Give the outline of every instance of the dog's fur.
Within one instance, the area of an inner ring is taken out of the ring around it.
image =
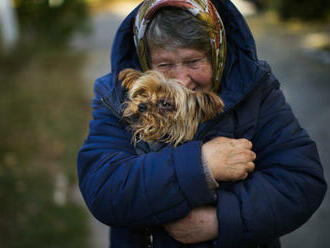
[[[223,110],[224,105],[222,101],[216,94],[211,92],[195,91],[190,90],[174,79],[166,79],[161,73],[151,70],[144,73],[131,69],[125,69],[119,73],[119,80],[122,80],[122,84],[128,91],[128,100],[124,104],[124,109],[123,116],[128,122],[133,132],[133,141],[135,145],[138,140],[149,142],[159,142],[170,143],[176,146],[181,143],[192,140],[197,130],[199,123],[206,121],[214,117]]]

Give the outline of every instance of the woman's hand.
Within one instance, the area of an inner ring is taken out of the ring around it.
[[[255,167],[254,162],[256,155],[252,150],[252,144],[249,140],[245,139],[234,139],[223,137],[217,137],[202,145],[202,152],[205,159],[213,175],[216,180],[225,181],[234,181],[243,180],[247,178],[248,174],[252,172]]]
[[[202,147],[202,153],[215,179],[222,181],[234,181],[247,179],[248,173],[253,171],[255,167],[254,162],[256,155],[252,150],[252,143],[246,139],[234,139],[223,137],[217,137],[206,143]],[[215,207],[200,207],[194,209],[184,218],[174,222],[164,225],[165,229],[172,238],[182,243],[189,244],[202,242],[216,239],[218,235],[218,221]]]
[[[189,244],[202,242],[216,239],[218,235],[218,223],[216,211],[216,208],[207,206],[208,207],[201,207],[193,209],[189,214],[189,215],[184,218],[171,223],[164,225],[165,229],[171,237],[180,242],[185,244]]]

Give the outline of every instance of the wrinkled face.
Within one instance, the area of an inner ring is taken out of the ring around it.
[[[151,66],[153,70],[156,70],[162,73],[168,78],[172,78],[177,80],[183,85],[189,89],[194,90],[199,90],[210,91],[212,87],[213,76],[211,63],[205,53],[199,50],[191,48],[177,48],[173,49],[155,48],[151,48]]]

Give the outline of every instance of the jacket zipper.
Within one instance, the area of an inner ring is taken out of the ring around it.
[[[149,228],[145,228],[144,241],[144,247],[147,248],[152,248],[154,247],[153,242],[153,236],[150,229]]]
[[[101,97],[101,100],[104,105],[119,119],[122,119],[122,117],[109,102],[103,97]]]

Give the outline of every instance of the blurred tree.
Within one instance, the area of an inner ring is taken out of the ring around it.
[[[0,247],[13,248],[34,248],[55,247],[68,248],[75,247],[84,248],[88,246],[88,223],[85,206],[76,200],[75,190],[77,186],[76,171],[76,154],[79,147],[86,134],[85,125],[88,121],[88,110],[89,102],[84,91],[82,75],[81,70],[84,64],[84,55],[72,49],[58,49],[58,46],[65,47],[75,31],[87,31],[88,8],[84,0],[9,0],[14,2],[20,28],[20,41],[13,52],[5,53],[0,49],[0,114],[4,117],[0,119],[0,203]],[[68,182],[60,189],[57,175],[63,175]],[[65,196],[65,201],[58,200],[58,192]]]
[[[322,20],[326,19],[330,17],[330,0],[312,0],[314,1],[306,0],[293,0],[289,1],[285,0],[264,0],[264,1],[268,8],[271,8],[276,10],[281,18],[284,19],[296,18],[302,20]]]
[[[9,0],[4,0],[0,1],[0,31],[1,35],[0,38],[2,43],[3,41],[3,45],[5,49],[9,49],[13,47],[15,45],[18,38],[18,29],[16,21],[16,14],[11,5]]]
[[[330,11],[330,7],[329,2],[328,0],[316,0],[312,1],[308,0],[297,0],[287,1],[281,0],[281,4],[279,7],[279,12],[282,18],[286,19],[288,18],[295,17],[301,19],[307,20],[316,19],[320,19],[325,18]]]
[[[88,10],[86,2],[83,0],[15,0],[15,4],[17,11],[19,22],[21,28],[22,34],[26,39],[31,40],[44,41],[48,43],[58,44],[68,42],[74,31],[81,31],[85,32],[88,31],[87,19],[88,17]]]
[[[88,222],[86,214],[86,208],[76,198],[75,190],[77,186],[76,169],[76,160],[77,152],[86,134],[86,124],[89,118],[89,101],[84,90],[82,70],[85,62],[85,56],[79,52],[55,47],[44,47],[40,50],[34,48],[21,46],[6,57],[0,55],[0,131],[0,203],[0,248],[70,248],[75,247],[84,248],[88,246]],[[66,182],[60,186],[59,175],[65,178]],[[58,193],[65,197],[64,201],[58,198]]]
[[[263,0],[245,0],[254,4],[258,11],[260,11],[264,10],[265,5],[265,1]]]

